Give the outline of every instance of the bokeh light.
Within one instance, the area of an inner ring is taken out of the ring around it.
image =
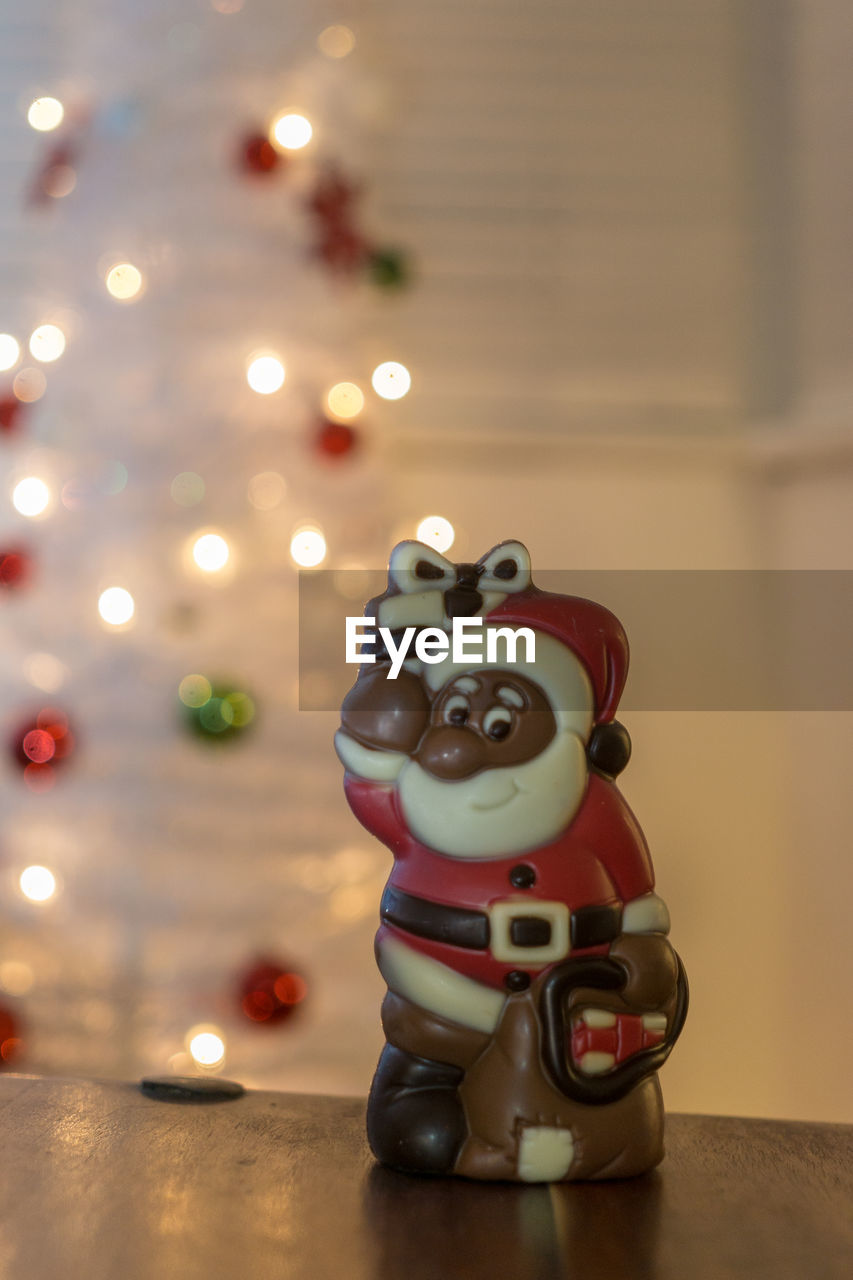
[[[213,692],[213,688],[209,680],[203,675],[194,673],[186,676],[181,680],[178,689],[179,697],[186,707],[199,708],[209,701]]]
[[[71,165],[64,163],[57,163],[51,165],[41,176],[39,180],[42,191],[49,197],[55,199],[60,199],[70,194],[75,189],[77,181],[76,171]]]
[[[247,693],[231,684],[223,681],[215,683],[200,673],[193,673],[184,677],[178,687],[178,697],[186,709],[185,714],[187,724],[198,736],[210,740],[228,740],[240,735],[253,722],[256,712],[255,702]]]
[[[329,899],[329,913],[339,920],[349,922],[372,917],[375,913],[376,887],[372,885],[349,884],[336,888]]]
[[[46,729],[35,728],[28,731],[22,738],[21,747],[23,753],[30,762],[39,765],[47,764],[52,760],[56,752],[56,741]]]
[[[197,1066],[209,1069],[219,1067],[225,1060],[225,1040],[222,1031],[217,1027],[205,1023],[191,1028],[187,1034],[185,1042],[190,1055]]]
[[[68,675],[67,669],[61,661],[52,654],[45,652],[35,652],[26,657],[23,664],[24,676],[30,684],[44,692],[53,693],[61,687]]]
[[[216,573],[223,569],[228,562],[230,555],[230,548],[224,537],[216,533],[206,533],[196,537],[193,543],[192,554],[194,562],[205,573]]]
[[[317,48],[325,55],[331,58],[338,59],[346,57],[353,49],[356,43],[354,34],[346,25],[334,24],[323,29],[317,39]]]
[[[56,98],[49,96],[43,96],[32,101],[27,112],[27,120],[31,127],[40,132],[48,132],[57,128],[61,123],[65,114],[63,104]]]
[[[17,1018],[8,1007],[0,1006],[0,1063],[6,1063],[14,1061],[20,1054],[24,1046]]]
[[[0,591],[12,591],[19,590],[27,581],[32,571],[32,561],[26,551],[18,549],[4,550],[0,547]]]
[[[37,477],[31,476],[23,479],[15,486],[12,495],[12,501],[15,508],[20,514],[30,518],[37,517],[47,509],[51,496],[49,488],[43,480]]]
[[[35,981],[35,975],[31,966],[26,961],[10,959],[0,963],[0,987],[9,994],[15,996],[24,996],[33,988]]]
[[[131,301],[139,297],[144,282],[141,271],[134,264],[123,262],[113,266],[106,274],[105,281],[107,290],[112,297],[120,301]]]
[[[335,589],[338,595],[346,599],[355,600],[364,600],[371,594],[369,587],[371,576],[368,570],[360,563],[353,561],[345,564],[338,569],[334,571],[333,578]]]
[[[451,523],[443,517],[434,515],[424,518],[419,524],[416,531],[417,539],[442,553],[446,551],[452,546],[455,536],[455,531]]]
[[[298,150],[304,148],[310,140],[313,134],[313,129],[307,118],[299,114],[287,112],[280,115],[274,120],[271,129],[271,140],[284,150]]]
[[[0,372],[4,372],[9,370],[16,365],[20,357],[20,345],[17,340],[13,335],[6,333],[0,333]]]
[[[246,376],[251,389],[262,395],[269,395],[278,391],[284,384],[286,373],[284,365],[278,357],[272,354],[264,354],[253,357],[248,364]]]
[[[384,362],[374,369],[371,379],[372,386],[379,396],[387,400],[397,400],[406,395],[411,386],[411,376],[405,366],[396,362]]]
[[[298,1009],[305,999],[308,990],[306,980],[287,963],[269,958],[263,958],[256,963],[240,978],[238,993],[240,1009],[250,1021],[260,1024],[275,1025],[288,1020]]]
[[[23,403],[33,403],[44,395],[47,385],[47,381],[44,374],[39,368],[27,367],[20,370],[15,376],[12,386],[15,397]]]
[[[172,481],[170,491],[173,501],[180,506],[189,507],[199,504],[204,498],[206,490],[204,479],[195,472],[188,471],[177,474]]]
[[[302,526],[295,531],[292,537],[290,547],[290,555],[296,565],[302,568],[314,568],[319,566],[326,557],[327,545],[322,531],[313,526]]]
[[[336,418],[349,419],[356,417],[364,407],[365,400],[363,392],[357,384],[350,382],[341,382],[334,385],[327,394],[326,401],[329,410]]]
[[[249,502],[256,510],[265,511],[271,510],[278,506],[283,501],[286,491],[286,484],[283,477],[279,473],[272,471],[266,471],[253,476],[248,483],[247,494]]]
[[[66,343],[65,335],[58,326],[51,324],[45,324],[36,328],[30,336],[29,349],[33,357],[44,363],[50,363],[59,358],[65,350]]]
[[[19,878],[19,885],[22,893],[29,900],[35,902],[47,902],[54,896],[57,887],[55,875],[46,867],[39,865],[31,865],[24,869]]]
[[[55,767],[67,760],[74,751],[75,741],[66,715],[56,707],[46,707],[17,726],[9,741],[10,754],[23,772],[24,783],[31,791],[42,792],[53,786],[55,779]]]
[[[105,589],[100,595],[98,601],[98,611],[102,619],[111,626],[117,627],[127,624],[135,614],[135,602],[130,592],[120,586],[115,586]]]
[[[244,0],[211,0],[211,4],[214,10],[222,14],[231,14],[239,12],[244,8]]]

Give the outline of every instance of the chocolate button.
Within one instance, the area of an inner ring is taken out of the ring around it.
[[[531,980],[529,974],[523,971],[514,970],[507,973],[504,979],[504,984],[507,990],[511,992],[520,992],[526,990],[530,985]]]
[[[532,887],[536,881],[536,872],[532,867],[526,864],[520,864],[512,868],[509,874],[509,880],[513,887],[521,889],[526,889]]]
[[[149,1097],[160,1101],[180,1103],[213,1103],[233,1100],[244,1095],[245,1089],[239,1083],[216,1077],[179,1077],[143,1078],[139,1086],[142,1093]]]

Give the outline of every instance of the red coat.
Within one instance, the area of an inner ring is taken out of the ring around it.
[[[564,902],[571,910],[590,905],[623,904],[654,889],[654,877],[647,844],[636,819],[614,784],[597,774],[590,774],[585,796],[571,822],[556,839],[546,845],[507,857],[475,860],[448,857],[420,843],[407,828],[394,785],[363,780],[347,772],[344,786],[351,809],[363,826],[391,849],[395,860],[388,884],[401,891],[447,905],[486,911],[493,902],[509,898],[534,904],[537,899]],[[377,936],[377,942],[387,933],[395,935],[409,947],[430,956],[463,975],[502,990],[505,974],[520,965],[497,961],[490,952],[474,950],[421,938],[383,923]],[[514,888],[508,874],[521,863],[534,870],[536,878],[530,889]],[[575,951],[574,955],[607,954],[607,944]]]

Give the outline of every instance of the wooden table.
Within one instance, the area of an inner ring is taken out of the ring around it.
[[[362,1100],[254,1092],[229,1101],[184,1101],[145,1096],[137,1085],[7,1076],[0,1078],[3,1159],[0,1180],[0,1275],[5,1280],[320,1280],[437,1280],[457,1276],[472,1280],[707,1280],[850,1280],[853,1270],[853,1126],[676,1115],[668,1119],[666,1161],[650,1175],[617,1183],[545,1187],[412,1178],[374,1165],[365,1143]]]

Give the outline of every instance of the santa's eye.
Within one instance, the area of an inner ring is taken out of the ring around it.
[[[467,722],[470,712],[470,705],[467,698],[461,695],[453,695],[448,699],[443,708],[442,717],[445,723],[460,726]]]
[[[503,741],[510,733],[513,721],[513,714],[508,708],[501,706],[491,707],[484,718],[483,727],[486,735],[494,741]]]

